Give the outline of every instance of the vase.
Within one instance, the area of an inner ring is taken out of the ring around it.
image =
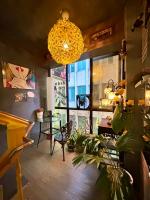
[[[36,112],[37,116],[37,120],[39,121],[43,121],[43,111],[39,111],[41,112]]]

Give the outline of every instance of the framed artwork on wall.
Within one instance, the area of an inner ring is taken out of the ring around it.
[[[12,64],[4,62],[2,62],[2,66],[3,82],[3,86],[6,88],[12,88],[29,89],[35,89],[35,76],[32,70],[31,69],[20,66],[19,66]]]
[[[26,102],[27,100],[27,93],[23,92],[25,93],[16,93],[15,96],[15,102]]]

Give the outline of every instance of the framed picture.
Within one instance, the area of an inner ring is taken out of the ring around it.
[[[23,102],[27,101],[27,93],[16,93],[15,96],[15,102]]]
[[[2,62],[2,66],[3,82],[3,86],[6,88],[12,88],[29,89],[35,89],[35,75],[34,75],[32,70],[31,69],[16,65],[4,62]]]

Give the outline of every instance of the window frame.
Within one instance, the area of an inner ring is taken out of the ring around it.
[[[92,133],[93,129],[93,111],[110,112],[114,112],[114,109],[110,109],[96,108],[92,107],[93,103],[92,104],[93,88],[93,63],[94,59],[102,59],[107,58],[113,56],[119,55],[118,52],[114,52],[114,53],[103,55],[105,56],[100,56],[92,58],[88,58],[90,59],[90,105],[88,109],[83,109],[79,108],[69,107],[69,100],[68,81],[69,83],[68,77],[69,79],[68,75],[69,65],[66,65],[66,92],[67,102],[66,107],[55,107],[55,109],[66,109],[67,111],[67,123],[69,120],[69,110],[81,110],[90,111],[90,120],[89,118],[90,124],[90,133]],[[125,78],[125,62],[123,59],[122,65],[119,58],[119,75],[118,79],[120,80],[122,77]],[[77,72],[80,72],[80,70],[78,71],[77,69]],[[75,73],[75,69],[74,67],[74,71]]]

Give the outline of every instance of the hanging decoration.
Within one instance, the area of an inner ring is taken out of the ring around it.
[[[52,57],[57,63],[65,65],[68,64],[72,63],[78,60],[83,52],[84,46],[83,38],[80,30],[75,24],[69,21],[69,14],[67,11],[63,11],[65,12],[62,12],[62,18],[60,18],[54,26],[53,26],[48,35],[48,49],[50,52],[52,56]]]

